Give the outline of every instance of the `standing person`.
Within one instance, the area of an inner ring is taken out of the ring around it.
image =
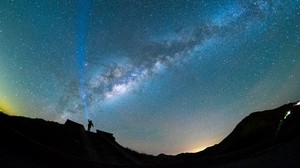
[[[91,127],[94,127],[93,123],[91,122],[93,121],[88,119],[88,132],[90,132]]]

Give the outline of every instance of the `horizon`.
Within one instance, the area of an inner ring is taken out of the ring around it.
[[[218,144],[222,142],[225,138],[230,135],[235,128],[236,130],[237,125],[236,125],[229,134],[224,137],[221,141],[215,144],[208,146],[197,148],[193,150],[175,154],[171,154],[168,156],[175,156],[179,154],[190,153],[196,153],[201,152],[208,148]],[[80,125],[85,129],[85,131],[94,133],[98,133],[98,131],[107,133],[112,134],[113,137],[115,135],[111,132],[107,132],[104,130],[99,129],[94,127],[93,126],[91,130],[88,130],[87,125],[86,125],[82,123],[78,122],[68,119],[66,119],[66,121],[62,123],[60,123],[58,124],[65,125],[67,121],[70,121]],[[288,104],[284,104],[280,106],[273,109],[266,109],[259,111],[252,112],[247,116],[246,117],[250,116],[250,114],[259,112],[263,112],[273,110],[275,110],[287,105],[292,104],[294,104],[294,106],[300,106],[300,102],[299,100],[294,102],[289,102]],[[28,117],[31,119],[42,119],[47,122],[55,122],[57,121],[46,120],[42,118],[32,118]],[[14,116],[16,115],[11,115],[2,110],[0,106],[0,114],[1,112],[3,113],[10,116]],[[160,153],[155,155],[147,153],[141,152],[143,153],[149,155],[157,156],[165,153]],[[291,114],[289,110],[285,115],[284,118],[285,120],[287,116]],[[134,151],[140,153],[140,152],[129,148],[130,147],[124,147]],[[18,117],[23,117],[28,118],[25,116],[15,116]],[[242,122],[245,118],[243,118],[238,124]],[[117,138],[115,141],[118,142]],[[121,146],[123,145],[121,144],[120,144]]]
[[[236,0],[229,2],[222,0],[212,2],[183,0],[167,1],[134,1],[119,2],[88,0],[82,0],[65,2],[35,1],[24,0],[0,2],[0,76],[0,110],[12,115],[39,118],[64,124],[67,118],[86,126],[88,119],[92,119],[96,129],[113,133],[119,143],[136,151],[156,155],[162,153],[172,155],[206,148],[222,141],[243,118],[253,112],[276,108],[284,104],[300,101],[300,12],[300,1]]]

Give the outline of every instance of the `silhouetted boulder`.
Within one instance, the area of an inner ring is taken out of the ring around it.
[[[67,119],[65,123],[65,125],[73,129],[84,129],[84,126],[81,124],[75,122],[71,120]]]
[[[99,134],[103,135],[104,136],[113,141],[115,141],[115,138],[112,133],[104,132],[106,131],[96,130],[96,133]]]

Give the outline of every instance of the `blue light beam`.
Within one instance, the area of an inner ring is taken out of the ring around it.
[[[89,0],[79,0],[78,9],[78,13],[77,20],[78,18],[77,27],[77,34],[78,32],[77,39],[77,48],[76,53],[77,59],[77,70],[79,81],[79,92],[82,104],[82,107],[84,112],[87,119],[89,119],[89,114],[88,103],[87,92],[85,83],[86,53],[86,41],[88,26],[89,3]]]

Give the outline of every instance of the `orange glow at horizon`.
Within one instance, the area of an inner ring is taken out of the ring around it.
[[[201,146],[199,147],[198,147],[188,151],[186,152],[194,153],[202,151],[211,146]]]
[[[203,143],[203,141],[198,143],[194,143],[196,144],[192,146],[194,147],[190,147],[190,149],[185,152],[189,153],[194,153],[202,151],[209,147],[211,147],[215,145],[216,144],[220,143],[222,140],[222,138],[219,139],[217,138],[213,139],[205,140]]]

